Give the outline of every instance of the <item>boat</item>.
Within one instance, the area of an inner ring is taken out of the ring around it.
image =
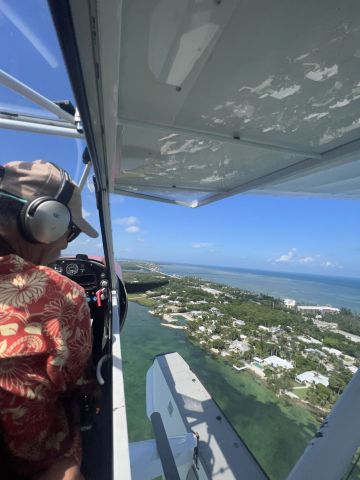
[[[88,183],[90,168],[94,169],[96,198],[105,256],[102,262],[80,253],[59,260],[54,267],[75,280],[86,289],[94,321],[94,362],[103,394],[97,416],[93,411],[91,398],[83,399],[84,476],[88,480],[144,480],[161,476],[167,479],[266,479],[267,475],[200,381],[177,352],[159,353],[147,375],[147,414],[153,425],[154,439],[129,445],[127,426],[121,339],[127,308],[126,292],[116,267],[111,229],[110,194],[122,194],[183,207],[197,208],[233,195],[243,194],[316,196],[324,198],[359,198],[360,153],[360,85],[358,75],[360,28],[360,5],[354,1],[280,2],[225,0],[49,0],[48,6],[75,96],[76,108],[69,102],[53,102],[7,71],[0,71],[0,83],[41,107],[42,114],[1,108],[0,128],[45,135],[57,135],[85,141],[83,173],[79,181],[82,189]],[[360,416],[358,412],[360,377],[357,373],[289,475],[288,480],[318,479],[339,480],[345,474],[360,443]],[[51,54],[16,16],[10,4],[0,3],[0,10],[38,49],[51,64]]]

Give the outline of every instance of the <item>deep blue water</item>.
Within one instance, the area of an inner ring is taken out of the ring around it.
[[[290,273],[284,273],[224,267],[175,264],[159,264],[161,270],[165,273],[185,276],[189,275],[199,277],[213,282],[220,283],[260,293],[264,293],[279,298],[291,298],[305,304],[329,305],[340,308],[344,307],[360,313],[360,278],[335,277]]]

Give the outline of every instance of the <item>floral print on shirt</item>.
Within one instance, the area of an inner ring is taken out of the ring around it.
[[[15,255],[0,257],[0,430],[9,449],[18,473],[24,475],[31,475],[44,469],[61,456],[73,456],[80,464],[81,458],[80,433],[72,417],[71,409],[65,405],[69,400],[63,400],[63,395],[72,390],[81,379],[91,353],[92,341],[89,309],[85,297],[84,290],[77,284],[48,267],[34,265]]]

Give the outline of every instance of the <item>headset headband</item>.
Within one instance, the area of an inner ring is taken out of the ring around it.
[[[62,176],[62,180],[60,188],[55,198],[57,200],[61,203],[67,206],[74,192],[75,186],[71,181],[69,174],[65,171],[65,170],[61,169],[60,170]]]

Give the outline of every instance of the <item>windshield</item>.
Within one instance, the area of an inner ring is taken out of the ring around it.
[[[170,350],[179,352],[226,415],[242,439],[272,479],[285,478],[358,367],[360,359],[360,281],[358,275],[359,254],[357,244],[359,226],[355,220],[358,203],[354,201],[243,196],[235,197],[197,209],[192,209],[126,197],[112,196],[112,211],[115,251],[120,258],[130,300],[127,324],[124,329],[123,348],[126,363],[125,375],[130,441],[153,437],[151,426],[145,415],[145,389],[139,394],[139,378],[144,378],[154,356]]]
[[[76,105],[46,1],[37,0],[33,2],[0,2],[0,40],[3,47],[0,52],[0,66],[1,70],[47,99],[54,101],[70,101],[74,106]],[[1,150],[0,159],[1,164],[16,160],[30,161],[41,159],[54,163],[68,172],[75,182],[79,182],[85,167],[82,158],[86,144],[83,138],[73,138],[57,135],[51,135],[1,128],[0,133]],[[56,115],[17,92],[1,84],[0,89],[0,114],[14,114],[56,120]],[[93,182],[93,170],[91,170],[82,193],[83,216],[99,231],[99,224]],[[76,240],[68,245],[64,255],[82,253],[103,256],[102,238],[91,239],[82,233]]]

